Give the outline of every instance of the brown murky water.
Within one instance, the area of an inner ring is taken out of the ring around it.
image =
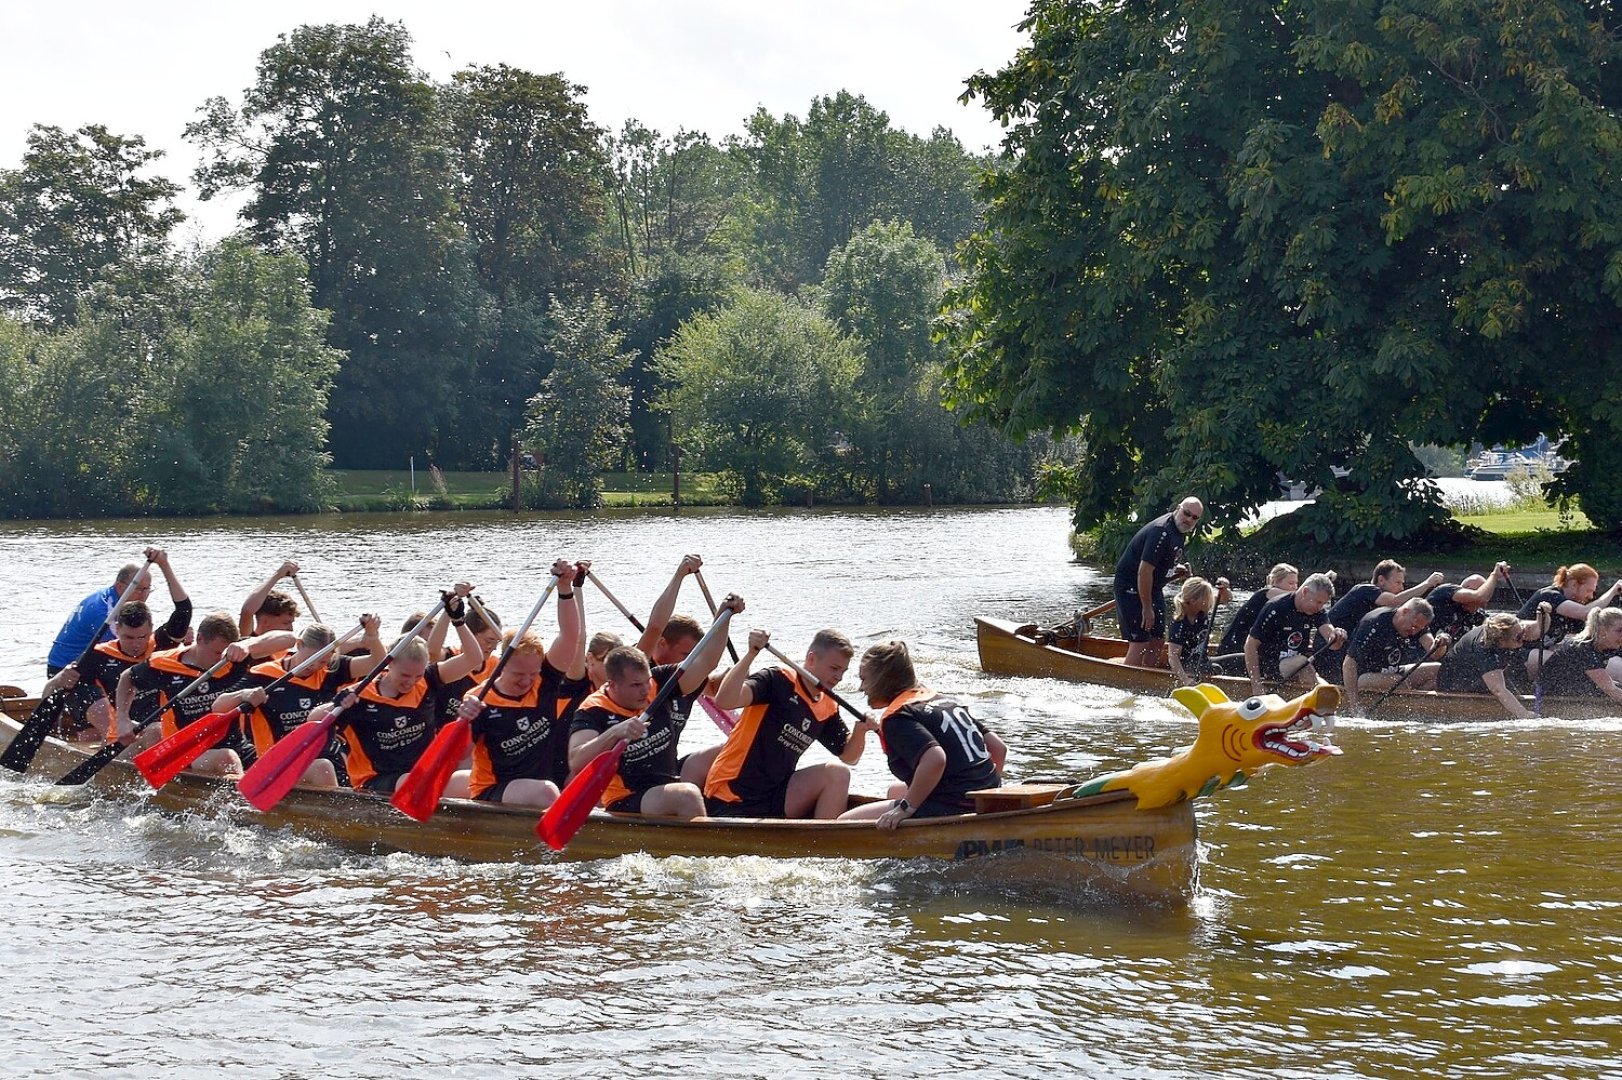
[[[1188,909],[1098,908],[1023,899],[922,866],[791,859],[621,859],[551,867],[470,866],[408,857],[363,858],[283,834],[163,815],[119,800],[41,801],[42,781],[0,780],[0,876],[9,916],[0,947],[12,1007],[0,1018],[8,1075],[233,1073],[271,1077],[412,1075],[998,1077],[1622,1077],[1622,720],[1512,724],[1340,723],[1343,758],[1309,770],[1271,772],[1202,803],[1202,888]],[[1010,773],[1087,776],[1186,743],[1194,726],[1175,704],[1090,687],[982,676],[973,651],[973,613],[1054,621],[1104,595],[1104,577],[1067,561],[1063,510],[553,516],[363,517],[0,527],[0,678],[37,687],[45,649],[70,604],[150,541],[166,545],[200,609],[235,606],[283,556],[298,558],[315,602],[333,623],[375,607],[397,621],[454,577],[469,577],[502,613],[523,613],[553,556],[591,557],[620,598],[645,610],[684,550],[703,553],[711,586],[744,594],[754,623],[790,644],[822,625],[843,626],[861,643],[896,634],[913,642],[929,682],[964,695],[1013,745]],[[885,776],[876,753],[858,767],[858,787],[877,791]],[[618,628],[619,615],[590,595],[592,625]],[[695,724],[691,746],[719,738]]]

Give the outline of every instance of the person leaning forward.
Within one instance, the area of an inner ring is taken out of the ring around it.
[[[1174,569],[1181,563],[1184,551],[1184,538],[1196,529],[1205,509],[1200,499],[1190,496],[1183,499],[1177,509],[1152,520],[1139,529],[1116,564],[1113,587],[1121,634],[1129,643],[1124,662],[1129,665],[1164,666],[1165,584]]]
[[[858,669],[860,685],[871,706],[882,709],[880,736],[892,773],[899,781],[890,787],[888,800],[864,804],[841,815],[841,820],[874,820],[880,829],[897,829],[906,819],[957,815],[974,812],[973,791],[999,787],[1008,749],[1001,739],[957,701],[923,686],[919,681],[904,641],[879,642],[865,651]]]
[[[1341,648],[1347,639],[1346,633],[1328,623],[1324,610],[1333,594],[1333,585],[1326,574],[1316,573],[1307,577],[1296,591],[1267,602],[1245,640],[1244,655],[1253,695],[1264,693],[1263,679],[1276,680],[1280,688],[1307,670],[1315,683],[1323,683],[1310,662],[1315,634],[1322,637],[1327,648]]]

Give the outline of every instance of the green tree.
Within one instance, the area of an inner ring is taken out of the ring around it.
[[[652,363],[656,350],[690,317],[723,305],[743,279],[743,259],[735,253],[740,211],[749,201],[747,179],[737,158],[711,143],[703,134],[681,130],[669,138],[631,119],[609,143],[612,165],[612,196],[615,242],[627,272],[628,288],[620,319],[626,335],[626,348],[636,354],[628,374],[631,396],[630,460],[638,468],[653,469],[667,464],[670,439],[668,414],[653,406],[666,387]]]
[[[325,344],[328,314],[310,306],[305,264],[296,255],[268,255],[241,241],[229,241],[205,255],[197,269],[185,328],[173,340],[161,379],[166,398],[153,437],[154,451],[134,464],[158,508],[178,512],[254,512],[319,509],[331,492],[325,409],[343,354]]]
[[[633,355],[621,350],[622,338],[612,327],[612,310],[599,294],[588,301],[569,303],[554,299],[550,313],[552,368],[526,407],[526,440],[541,451],[539,496],[543,506],[591,509],[601,504],[601,473],[617,464],[628,431],[629,391],[622,382]]]
[[[161,255],[174,228],[185,216],[170,204],[181,188],[164,178],[143,176],[163,152],[147,150],[141,136],[117,136],[101,125],[87,125],[70,134],[57,126],[34,125],[19,169],[0,170],[0,309],[49,324],[72,323],[80,296],[114,267],[128,267],[141,258]]]
[[[1088,451],[1076,493],[1076,521],[1084,527],[1197,490],[1230,523],[1272,495],[1278,472],[1326,488],[1314,508],[1292,521],[1320,541],[1364,545],[1411,534],[1443,514],[1409,443],[1458,444],[1506,431],[1569,433],[1585,465],[1565,482],[1607,524],[1622,525],[1622,488],[1609,451],[1622,442],[1622,364],[1612,361],[1622,265],[1617,225],[1617,39],[1581,2],[1298,4],[1193,0],[1175,5],[1035,3],[1026,24],[1032,44],[999,73],[973,78],[970,91],[1010,126],[1006,158],[984,185],[988,227],[966,249],[971,281],[951,296],[955,391],[961,404],[1011,431],[1080,430]],[[1337,486],[1331,467],[1352,469]]]
[[[348,352],[329,408],[334,459],[349,467],[395,467],[413,452],[459,454],[455,388],[464,384],[469,364],[470,321],[479,301],[453,200],[451,163],[435,87],[410,62],[410,37],[403,26],[374,18],[365,25],[302,26],[261,53],[255,80],[237,109],[222,97],[209,100],[187,133],[207,155],[196,175],[203,197],[246,187],[253,193],[243,212],[254,238],[270,246],[287,245],[308,263],[314,304],[333,312],[329,343]]]
[[[893,218],[913,222],[920,233],[948,250],[967,235],[976,220],[973,198],[973,163],[950,133],[940,128],[926,141],[891,127],[888,116],[861,97],[842,90],[834,95],[814,99],[803,121],[789,113],[779,118],[762,109],[749,119],[744,137],[733,142],[732,150],[746,165],[756,193],[741,222],[760,280],[788,291],[817,281],[829,253],[873,221]]]
[[[557,75],[540,75],[503,65],[459,71],[442,94],[455,173],[454,193],[477,276],[480,298],[469,350],[472,361],[455,430],[465,461],[478,465],[480,453],[504,457],[508,433],[521,424],[525,401],[546,371],[547,310],[552,296],[578,297],[595,288],[612,288],[613,277],[605,239],[607,158],[601,144],[602,131],[589,121],[581,96],[585,90]]]
[[[745,505],[760,505],[781,492],[785,482],[810,476],[843,444],[841,408],[851,397],[862,362],[857,346],[816,309],[800,301],[767,291],[741,290],[730,304],[716,312],[698,315],[683,325],[658,355],[657,366],[673,385],[662,401],[672,411],[677,439],[692,455],[687,464],[722,472],[734,482]]]

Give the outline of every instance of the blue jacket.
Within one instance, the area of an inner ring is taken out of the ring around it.
[[[109,586],[104,589],[85,597],[70,616],[57,635],[48,657],[48,664],[55,667],[63,667],[76,661],[91,646],[98,627],[103,625],[119,597],[117,586]],[[112,639],[112,633],[104,627],[100,640]]]

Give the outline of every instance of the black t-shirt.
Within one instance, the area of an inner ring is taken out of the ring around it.
[[[1180,660],[1185,670],[1204,669],[1210,666],[1207,655],[1211,621],[1209,611],[1200,613],[1192,622],[1183,618],[1173,619],[1167,628],[1167,643],[1179,645],[1182,649]]]
[[[1259,640],[1258,653],[1263,673],[1274,676],[1279,673],[1279,661],[1285,655],[1307,655],[1312,651],[1315,631],[1328,620],[1322,610],[1310,615],[1297,610],[1294,593],[1288,593],[1264,605],[1249,635]]]
[[[548,661],[543,661],[540,678],[521,699],[508,698],[492,687],[484,698],[485,708],[472,721],[470,727],[474,744],[471,791],[476,796],[492,786],[519,778],[550,780],[562,786],[567,780],[567,745],[569,721],[561,717],[558,690],[565,676]]]
[[[751,692],[751,703],[742,712],[739,723],[711,767],[705,793],[726,803],[755,803],[766,799],[790,781],[804,752],[816,741],[836,756],[844,751],[851,733],[837,714],[837,704],[826,694],[813,703],[799,687],[797,678],[783,668],[771,667],[751,673],[746,684]]]
[[[683,694],[679,688],[646,718],[647,731],[644,736],[628,744],[619,764],[618,781],[628,794],[679,781],[678,742],[687,722],[692,705],[704,690],[701,684],[692,694]],[[581,730],[601,735],[626,718],[638,714],[616,708],[607,698],[606,690],[600,690],[579,705],[569,726],[570,735]],[[668,680],[680,677],[679,665],[660,665],[652,668],[652,687],[654,694]],[[611,802],[620,789],[611,785],[608,798]]]
[[[1486,613],[1485,609],[1472,612],[1467,610],[1454,599],[1456,593],[1461,589],[1461,585],[1448,583],[1440,585],[1430,592],[1427,597],[1432,606],[1434,614],[1429,630],[1433,633],[1445,633],[1454,641],[1460,640],[1472,629],[1479,626],[1485,621]]]
[[[1501,649],[1488,648],[1484,643],[1483,629],[1477,627],[1468,631],[1452,645],[1442,659],[1438,680],[1438,690],[1485,692],[1482,676],[1492,671],[1504,671],[1509,661],[1519,656],[1519,648]]]
[[[1000,779],[985,742],[985,726],[954,699],[930,695],[927,691],[886,713],[881,723],[881,735],[891,771],[901,781],[911,784],[919,760],[930,747],[938,746],[946,753],[947,765],[928,802],[970,811],[974,803],[966,793],[1000,786]]]
[[[1398,632],[1394,622],[1395,608],[1385,608],[1371,611],[1360,620],[1347,647],[1347,655],[1353,657],[1360,674],[1388,672],[1423,656],[1424,652],[1416,636],[1405,637]]]
[[[1236,613],[1224,632],[1219,642],[1218,655],[1238,653],[1243,651],[1245,639],[1250,633],[1261,610],[1268,603],[1267,588],[1262,588],[1250,595]]]
[[[1584,629],[1584,621],[1573,619],[1559,613],[1559,605],[1567,600],[1561,587],[1551,585],[1538,590],[1528,596],[1518,614],[1521,619],[1536,620],[1539,604],[1546,602],[1550,604],[1552,614],[1548,632],[1543,641],[1543,647],[1548,650],[1568,636],[1579,633]]]
[[[1136,533],[1118,562],[1115,572],[1114,588],[1136,595],[1138,567],[1143,561],[1153,564],[1152,595],[1156,596],[1160,594],[1171,571],[1181,560],[1184,552],[1184,538],[1174,524],[1172,512],[1153,519]]]
[[[1590,697],[1602,696],[1602,692],[1588,673],[1596,669],[1605,669],[1607,659],[1589,640],[1565,640],[1547,656],[1541,671],[1541,681],[1546,693],[1557,696]]]
[[[1328,609],[1327,618],[1331,624],[1350,633],[1356,629],[1365,616],[1378,607],[1378,600],[1383,591],[1379,586],[1371,583],[1362,583],[1352,587]]]

